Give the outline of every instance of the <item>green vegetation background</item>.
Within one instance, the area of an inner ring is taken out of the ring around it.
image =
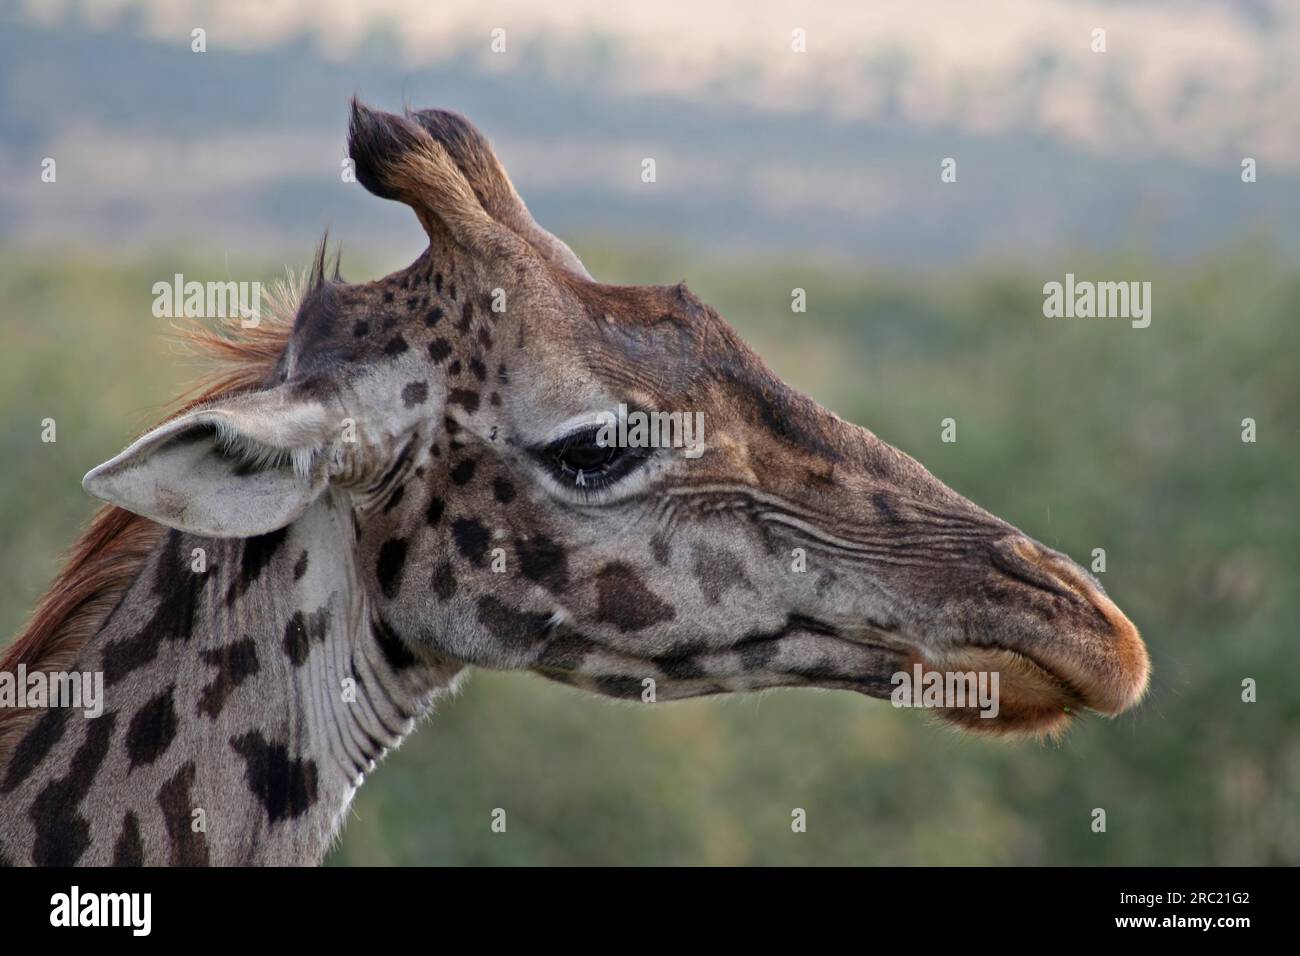
[[[1143,630],[1155,660],[1154,690],[1141,710],[1114,721],[1088,719],[1059,746],[960,738],[917,714],[846,694],[794,691],[643,707],[601,700],[527,674],[478,673],[363,787],[332,864],[1248,864],[1300,864],[1300,531],[1297,527],[1300,273],[1251,243],[1194,262],[1159,266],[1143,256],[1070,258],[1076,275],[1153,280],[1155,320],[1143,331],[1120,320],[1045,320],[1041,284],[1068,271],[987,264],[955,273],[843,270],[785,260],[741,263],[595,242],[577,243],[595,273],[612,282],[691,281],[793,385],[912,454],[959,491],[1082,562],[1104,547],[1107,589]],[[125,445],[196,372],[168,350],[165,321],[151,317],[151,285],[179,270],[192,278],[275,277],[280,264],[261,261],[213,270],[204,256],[37,256],[10,248],[0,259],[0,641],[15,634],[93,505],[78,487],[81,474]],[[403,263],[344,262],[350,279],[374,277]],[[790,289],[807,289],[808,314],[790,313]],[[506,834],[491,833],[490,813],[499,806],[509,812]],[[957,443],[940,442],[940,419],[957,420]],[[41,420],[57,420],[57,444],[40,443]],[[1256,679],[1259,703],[1241,703],[1241,682]],[[1258,421],[1257,444],[1239,438],[1245,416]],[[794,807],[807,810],[807,833],[790,832]],[[1107,833],[1091,832],[1091,812],[1106,809]]]

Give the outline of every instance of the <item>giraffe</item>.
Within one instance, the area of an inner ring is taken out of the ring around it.
[[[0,668],[103,673],[104,713],[90,720],[66,708],[0,710],[0,860],[14,864],[318,864],[336,837],[358,786],[471,667],[526,670],[615,699],[657,701],[776,687],[835,688],[888,699],[897,674],[924,668],[1000,674],[1000,708],[994,720],[950,702],[934,712],[963,730],[1020,735],[1058,734],[1084,710],[1115,716],[1142,698],[1150,667],[1140,634],[1087,571],[951,490],[915,460],[787,387],[687,285],[617,287],[596,282],[569,247],[534,221],[482,133],[451,111],[381,112],[352,100],[348,144],[358,180],[370,193],[411,207],[429,241],[413,264],[376,282],[346,283],[322,242],[304,283],[257,328],[195,332],[225,370],[196,398],[84,478],[85,490],[106,502]],[[610,443],[596,429],[617,406],[703,414],[702,451]]]

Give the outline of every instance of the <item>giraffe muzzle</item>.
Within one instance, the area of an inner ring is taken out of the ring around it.
[[[1149,656],[1137,628],[1105,593],[1097,581],[1067,556],[1046,548],[1026,537],[1016,537],[1009,544],[1026,565],[1037,570],[1062,597],[1062,604],[1079,608],[1082,612],[1062,613],[1065,641],[1048,641],[1032,650],[1030,657],[1057,675],[1080,694],[1083,704],[1093,711],[1110,716],[1118,715],[1138,703],[1146,691],[1150,673]]]
[[[1072,560],[1012,530],[990,543],[987,575],[977,587],[954,594],[950,617],[967,637],[953,644],[923,642],[906,658],[905,667],[939,675],[997,675],[995,711],[966,704],[936,706],[937,715],[967,731],[995,734],[1057,735],[1086,710],[1113,717],[1135,706],[1146,692],[1150,671],[1149,656],[1136,628],[1094,579]]]

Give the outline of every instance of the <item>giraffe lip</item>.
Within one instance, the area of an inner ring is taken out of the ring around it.
[[[1045,679],[1058,685],[1063,695],[1068,696],[1073,704],[1079,707],[1087,707],[1086,696],[1069,678],[1033,654],[1022,649],[1009,647],[993,643],[988,648],[1037,672]]]
[[[921,642],[902,638],[898,629],[870,622],[864,628],[851,633],[836,632],[833,636],[858,646],[898,655],[909,665],[918,661],[929,669],[968,670],[973,669],[960,664],[962,657],[969,652],[982,657],[981,651],[1000,656],[1003,660],[1014,663],[1026,674],[1030,674],[1046,685],[1050,685],[1060,692],[1062,706],[1075,710],[1090,709],[1087,695],[1080,690],[1071,679],[1030,652],[991,641],[987,644],[959,647],[937,658]]]
[[[1069,712],[1077,714],[1084,710],[1089,710],[1095,713],[1103,713],[1098,709],[1093,707],[1087,694],[1067,675],[1058,668],[1049,665],[1033,654],[1010,648],[998,648],[1001,652],[1008,655],[1034,670],[1056,685],[1062,697],[1061,706]]]
[[[936,660],[922,654],[909,661],[909,666],[920,664],[924,669],[946,673],[995,673],[999,680],[994,692],[998,711],[990,716],[973,706],[946,706],[933,708],[940,718],[970,732],[1009,736],[1059,737],[1085,709],[1092,709],[1086,695],[1067,677],[1034,655],[1018,649],[990,644],[957,648]]]

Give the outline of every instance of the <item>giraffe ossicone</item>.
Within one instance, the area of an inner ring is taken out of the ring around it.
[[[1056,733],[1082,709],[1113,715],[1134,706],[1147,687],[1148,656],[1135,628],[1087,572],[951,490],[913,459],[791,390],[686,285],[618,287],[597,282],[570,248],[534,221],[484,137],[465,118],[441,110],[392,115],[353,102],[348,145],[358,181],[373,194],[411,206],[429,241],[413,264],[378,281],[349,283],[327,268],[324,242],[303,288],[252,327],[233,322],[225,335],[195,332],[224,368],[202,397],[85,476],[86,489],[107,501],[0,668],[103,674],[103,713],[90,720],[69,709],[0,709],[0,860],[25,864],[319,863],[338,831],[357,786],[470,667],[526,670],[612,697],[650,702],[772,687],[841,688],[888,700],[899,672],[997,672],[998,707],[937,706],[939,716],[977,732]],[[595,440],[596,423],[619,411],[700,414],[709,426],[701,454],[663,444]]]

